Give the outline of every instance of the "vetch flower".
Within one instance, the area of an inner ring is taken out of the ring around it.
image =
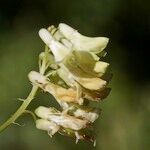
[[[75,49],[81,51],[89,51],[96,52],[96,53],[100,52],[106,47],[109,40],[108,38],[104,37],[90,37],[84,36],[78,32],[78,31],[63,23],[60,23],[59,25],[59,29],[62,34],[67,38],[65,39],[71,40],[69,41],[73,44],[74,48]]]
[[[35,110],[36,115],[41,118],[44,119],[46,119],[57,124],[57,125],[62,126],[62,127],[71,129],[77,131],[85,128],[88,123],[88,121],[87,120],[79,119],[73,116],[63,113],[59,112],[60,111],[54,112],[54,110],[53,109],[40,106],[40,107]]]
[[[46,92],[50,93],[51,94],[55,97],[58,102],[62,101],[63,102],[71,102],[78,103],[79,101],[79,99],[77,99],[77,93],[73,88],[69,88],[67,89],[60,86],[52,83],[49,81],[48,80],[46,77],[39,73],[34,71],[31,71],[28,76],[30,81],[34,84],[36,84]]]

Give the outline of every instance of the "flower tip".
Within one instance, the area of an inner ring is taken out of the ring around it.
[[[96,51],[95,50],[97,51],[98,49],[98,53],[99,52],[103,51],[106,47],[109,41],[109,38],[105,37],[95,37],[97,38],[93,38],[93,42],[91,37],[91,39],[90,43],[91,42],[90,44],[92,45],[89,45],[89,49],[92,51]]]
[[[39,106],[35,111],[35,114],[39,117],[45,119],[47,119],[47,116],[49,113],[50,112],[49,109],[43,106]]]
[[[66,38],[70,39],[74,36],[72,35],[77,31],[68,25],[64,23],[60,23],[59,26],[60,31]]]
[[[36,81],[34,79],[36,75],[36,72],[35,71],[31,71],[28,75],[29,80],[32,82]]]
[[[36,121],[36,128],[39,129],[44,130],[48,130],[49,122],[49,121],[43,119],[39,119],[37,120]]]
[[[46,83],[47,81],[46,77],[41,75],[41,74],[35,71],[31,71],[28,75],[29,80],[33,83],[40,83],[38,84],[42,83]]]
[[[94,71],[98,73],[102,73],[102,75],[105,73],[109,65],[108,63],[102,61],[98,61],[98,63],[97,61],[94,67]]]
[[[42,40],[43,40],[46,45],[50,45],[52,40],[53,40],[53,38],[49,32],[49,31],[44,28],[43,28],[39,30],[39,35]]]
[[[107,46],[107,45],[109,41],[109,38],[105,37],[101,37],[103,38],[100,40],[104,41],[102,42],[106,44],[103,44]]]
[[[52,134],[53,135],[58,131],[60,127],[56,124],[47,120],[43,119],[40,119],[36,120],[36,128],[42,130],[48,131],[48,133],[52,138]]]

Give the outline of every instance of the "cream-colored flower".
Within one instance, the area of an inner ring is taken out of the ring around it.
[[[43,75],[37,72],[33,71],[31,71],[28,76],[30,81],[34,84],[36,84],[46,92],[50,93],[51,94],[55,97],[57,101],[68,102],[80,103],[81,99],[77,99],[77,94],[76,90],[72,89],[74,88],[69,88],[67,89],[60,86],[52,83],[48,81],[48,79]]]
[[[60,126],[64,127],[65,128],[70,128],[70,129],[78,131],[79,130],[83,129],[87,126],[88,122],[87,120],[79,119],[73,116],[67,115],[69,114],[64,114],[58,111],[56,112],[55,113],[53,109],[41,106],[39,107],[35,110],[36,115],[41,118],[44,119],[48,120],[55,123]]]

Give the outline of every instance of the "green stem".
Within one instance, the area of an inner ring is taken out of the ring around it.
[[[4,123],[0,126],[0,132],[1,132],[5,129],[10,125],[15,122],[15,121],[18,117],[22,115],[22,114],[26,109],[27,107],[34,98],[38,89],[38,86],[34,85],[32,88],[32,89],[29,95],[24,101],[17,111]]]
[[[32,89],[30,93],[27,98],[26,98],[22,104],[14,114],[5,122],[0,126],[0,132],[1,132],[5,129],[10,125],[16,121],[26,110],[26,109],[30,103],[34,98],[38,90],[38,86],[37,85],[33,85]],[[46,56],[45,57],[42,62],[42,66],[40,68],[40,70],[39,68],[41,74],[44,74],[46,69],[47,69],[46,66]],[[46,45],[45,48],[45,56],[46,54],[47,56],[48,51],[48,47]]]

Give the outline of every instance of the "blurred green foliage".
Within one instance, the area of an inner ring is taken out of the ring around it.
[[[149,14],[149,8],[150,2],[129,0],[125,1],[121,0],[76,0],[72,1],[66,0],[40,0],[6,0],[2,0],[0,8],[0,89],[0,124],[4,121],[18,108],[21,103],[17,98],[25,98],[31,88],[31,86],[27,78],[28,71],[37,70],[38,54],[43,50],[44,46],[37,34],[39,29],[48,26],[52,24],[56,25],[61,22],[67,23],[77,29],[82,33],[88,36],[105,36],[110,38],[110,42],[107,49],[108,55],[106,59],[111,65],[111,71],[114,75],[110,85],[112,89],[110,96],[104,101],[98,104],[102,111],[101,117],[96,121],[95,126],[97,141],[97,145],[95,149],[91,143],[81,142],[76,145],[74,140],[60,135],[56,135],[51,139],[46,133],[36,129],[32,118],[28,115],[23,116],[17,121],[24,126],[21,127],[13,125],[9,128],[0,134],[0,150],[7,150],[11,149],[18,150],[72,150],[82,149],[111,150],[150,150],[150,123],[149,119],[150,111],[150,74],[148,69],[149,63],[148,64],[149,56],[146,50],[149,43],[148,38],[150,34],[150,22],[148,18]],[[32,103],[29,108],[33,111],[38,105],[53,106],[57,105],[53,98],[46,94],[40,93]]]

